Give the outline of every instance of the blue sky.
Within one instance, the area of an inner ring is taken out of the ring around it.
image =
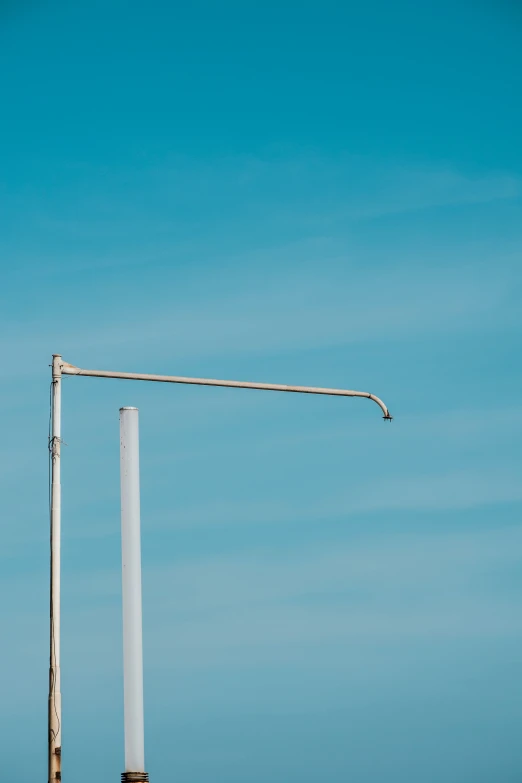
[[[152,780],[365,783],[483,783],[520,780],[522,540],[521,373],[522,11],[516,2],[449,3],[251,2],[50,3],[33,1],[1,4],[0,319],[4,362],[0,370],[4,433],[0,449],[3,538],[1,570],[3,643],[1,733],[7,750],[6,774],[23,783],[45,776],[48,606],[47,436],[50,355],[56,351],[78,366],[358,388],[381,395],[396,418],[389,427],[369,402],[66,378],[63,396],[63,776],[85,783],[98,771],[115,780],[123,768],[119,512],[118,407],[139,406],[141,435],[146,725],[146,764]]]

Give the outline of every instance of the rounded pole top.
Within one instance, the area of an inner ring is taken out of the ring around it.
[[[122,407],[118,410],[123,411],[136,411],[140,410],[136,407],[128,406],[124,406],[126,407]]]

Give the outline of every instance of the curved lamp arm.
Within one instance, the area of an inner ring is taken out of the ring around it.
[[[384,420],[391,421],[392,417],[387,407],[381,399],[371,393],[349,390],[315,387],[284,385],[248,382],[229,380],[219,380],[203,378],[195,378],[179,376],[158,375],[83,369],[62,361],[61,366],[61,373],[65,375],[99,377],[160,382],[225,387],[255,389],[261,390],[322,395],[367,398],[375,402],[382,410]]]

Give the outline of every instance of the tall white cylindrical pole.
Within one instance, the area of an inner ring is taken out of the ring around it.
[[[55,783],[61,779],[61,711],[60,656],[60,564],[61,542],[61,489],[60,466],[61,436],[61,373],[62,359],[60,355],[53,355],[51,397],[51,428],[49,446],[51,465],[50,530],[50,651],[48,713],[48,783]]]
[[[121,776],[123,781],[137,783],[148,780],[144,765],[144,721],[143,688],[142,621],[140,517],[138,408],[120,408],[120,449],[122,560],[123,636],[124,684],[125,773]]]

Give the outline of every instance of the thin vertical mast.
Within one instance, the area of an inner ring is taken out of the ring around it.
[[[49,446],[51,465],[50,530],[50,568],[51,572],[50,585],[50,656],[49,679],[48,722],[49,736],[48,779],[50,783],[61,780],[61,703],[60,648],[60,550],[61,510],[60,456],[61,446],[61,368],[62,360],[60,355],[53,355],[51,399],[51,429]]]
[[[120,409],[120,450],[121,498],[122,578],[123,620],[124,707],[125,771],[122,775],[122,783],[144,783],[149,780],[144,765],[144,720],[143,687],[142,619],[141,556],[139,462],[138,409],[126,407]]]

